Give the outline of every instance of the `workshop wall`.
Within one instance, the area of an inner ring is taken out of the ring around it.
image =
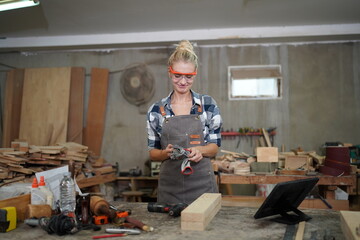
[[[285,143],[286,151],[300,146],[306,150],[315,150],[321,154],[321,145],[328,141],[339,141],[360,144],[360,138],[360,68],[360,42],[343,43],[282,44],[276,45],[232,46],[200,46],[196,49],[200,58],[200,72],[194,87],[195,91],[208,94],[215,98],[221,109],[225,129],[237,129],[241,127],[267,128],[276,126],[275,147]],[[113,163],[118,162],[122,172],[139,165],[142,169],[148,158],[147,148],[146,117],[144,113],[151,103],[167,95],[171,89],[167,75],[166,62],[172,48],[159,47],[153,48],[111,50],[107,51],[94,51],[6,53],[0,54],[0,62],[19,68],[60,67],[74,66],[86,68],[85,100],[84,113],[85,118],[90,86],[91,67],[106,68],[110,70],[108,98],[102,156],[108,161]],[[282,88],[282,98],[277,100],[263,100],[229,101],[227,71],[228,65],[265,65],[268,64],[281,64],[283,77]],[[147,63],[149,69],[155,77],[155,94],[148,104],[140,107],[128,103],[122,95],[120,89],[121,70],[132,63]],[[254,145],[250,138],[242,138],[238,146],[238,138],[223,140],[223,149],[232,151],[252,153]],[[6,73],[0,72],[1,102],[3,110],[3,89]],[[0,70],[7,70],[3,66]]]

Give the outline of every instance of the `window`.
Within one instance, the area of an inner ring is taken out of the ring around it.
[[[229,93],[229,99],[232,100],[261,99],[277,99],[281,97],[281,67],[278,65],[258,65],[256,66],[229,66],[228,69]]]

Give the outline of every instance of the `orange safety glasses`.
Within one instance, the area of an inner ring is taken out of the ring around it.
[[[188,80],[192,80],[195,76],[196,74],[197,76],[197,72],[196,71],[191,73],[185,73],[174,71],[170,65],[169,68],[169,72],[173,74],[174,75],[174,79],[176,80],[180,80],[184,77]]]

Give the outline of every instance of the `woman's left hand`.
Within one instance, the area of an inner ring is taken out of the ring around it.
[[[191,147],[193,148],[189,148],[190,152],[190,154],[188,156],[190,161],[198,162],[202,160],[203,156],[200,150],[195,147]]]

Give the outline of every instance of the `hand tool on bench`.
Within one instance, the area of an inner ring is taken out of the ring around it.
[[[105,235],[93,236],[92,239],[96,239],[107,238],[118,237],[122,237],[127,236],[127,234],[123,234],[122,233],[118,234],[113,234]]]
[[[170,204],[161,203],[155,202],[149,202],[147,208],[149,212],[153,212],[168,213],[170,216],[177,217],[181,215],[181,211],[185,209],[188,205],[186,203]]]
[[[138,229],[134,229],[121,227],[113,227],[111,228],[107,228],[106,227],[105,232],[110,233],[124,233],[130,235],[137,235],[141,233],[142,232]]]
[[[145,231],[153,231],[154,229],[153,227],[146,225],[142,222],[136,219],[132,218],[131,219],[128,215],[126,218],[125,216],[125,221],[129,223],[132,223],[133,224],[138,228]]]

